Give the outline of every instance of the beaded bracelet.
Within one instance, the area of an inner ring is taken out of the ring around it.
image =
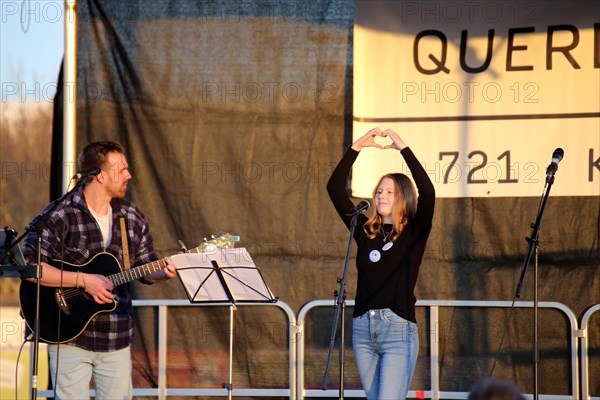
[[[80,272],[78,270],[76,273],[76,280],[75,284],[76,288],[79,288],[79,276]]]

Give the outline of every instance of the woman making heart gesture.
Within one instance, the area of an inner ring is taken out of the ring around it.
[[[398,400],[406,398],[416,363],[419,347],[418,329],[416,324],[414,291],[427,240],[432,227],[435,199],[435,190],[427,174],[411,150],[394,130],[374,128],[353,143],[335,169],[327,185],[327,190],[338,213],[349,229],[352,218],[347,212],[354,206],[346,190],[346,183],[351,167],[363,148],[394,149],[400,152],[407,164],[416,184],[417,190],[409,177],[400,173],[385,174],[376,184],[372,197],[377,210],[370,219],[363,214],[358,215],[354,238],[357,244],[357,286],[353,322],[353,344],[356,361],[363,387],[369,400],[382,399]],[[374,141],[378,136],[391,139],[391,144],[383,146]]]

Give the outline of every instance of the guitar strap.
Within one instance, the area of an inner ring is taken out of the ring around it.
[[[126,270],[130,269],[130,260],[129,255],[127,235],[127,231],[124,217],[120,217],[119,220],[120,222],[121,236],[123,252],[123,257],[124,269]]]

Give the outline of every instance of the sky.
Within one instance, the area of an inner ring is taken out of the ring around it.
[[[64,0],[0,0],[0,75],[2,103],[9,101],[52,101],[56,90],[56,83],[64,50]]]

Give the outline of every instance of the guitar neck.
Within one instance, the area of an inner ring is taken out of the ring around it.
[[[167,264],[165,260],[161,259],[136,267],[113,274],[106,277],[116,286],[124,284],[141,278],[161,270],[165,268]],[[199,253],[209,250],[207,249],[227,248],[232,247],[234,243],[239,241],[239,236],[233,236],[224,233],[219,237],[208,241],[195,248],[184,251],[188,253]]]
[[[143,265],[126,270],[107,276],[107,280],[108,279],[116,286],[124,284],[141,278],[164,269],[167,265],[165,259],[154,261]]]

